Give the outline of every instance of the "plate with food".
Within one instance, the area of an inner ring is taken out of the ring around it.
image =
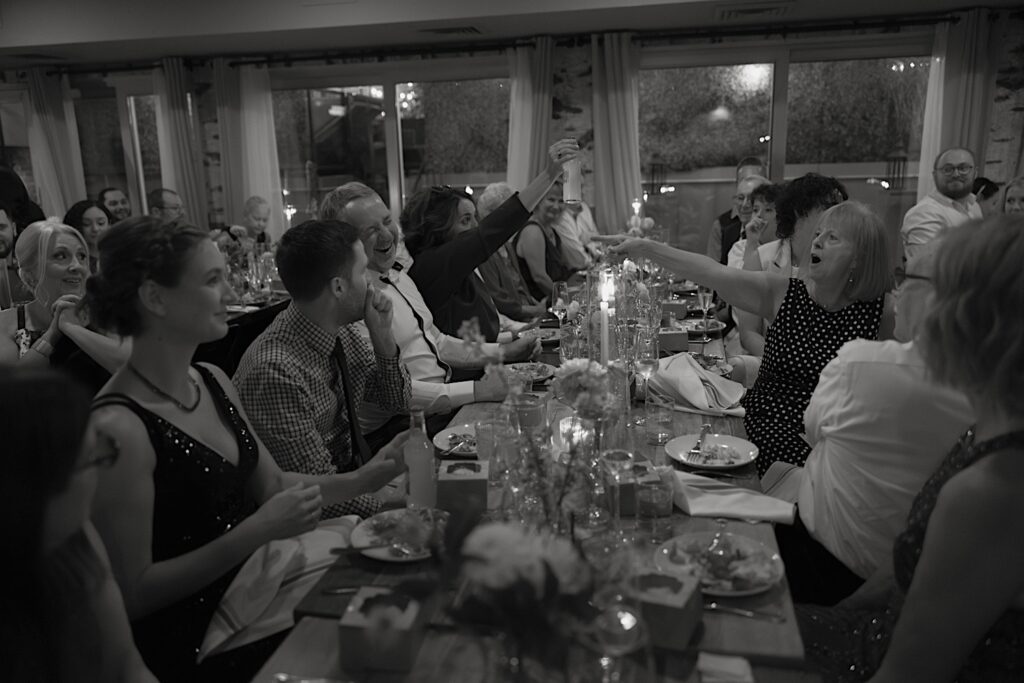
[[[753,443],[737,437],[719,434],[708,434],[702,445],[700,455],[691,455],[690,450],[696,444],[699,434],[687,434],[672,439],[665,444],[664,448],[669,457],[688,466],[701,469],[716,470],[734,469],[752,463],[758,455],[758,448]]]
[[[529,380],[536,383],[547,379],[553,376],[555,368],[547,363],[537,362],[524,362],[505,365],[505,368],[509,373],[512,378],[522,381]]]
[[[542,345],[558,344],[560,331],[556,328],[534,328],[529,330],[525,330],[518,336],[523,337],[540,338]]]
[[[475,430],[475,426],[471,424],[464,424],[440,430],[433,438],[433,443],[437,449],[448,454],[458,456],[465,456],[476,455],[477,449]]]
[[[690,355],[704,370],[710,372],[723,376],[729,375],[733,371],[733,366],[720,356],[711,355],[699,353],[695,353]]]
[[[361,522],[352,531],[350,541],[353,548],[365,548],[363,554],[368,557],[387,562],[402,563],[418,561],[429,557],[431,541],[440,543],[450,514],[444,511],[428,508],[404,508],[383,511]]]
[[[756,540],[732,533],[710,531],[689,534],[671,539],[657,548],[654,559],[655,566],[662,571],[672,574],[681,574],[699,577],[702,592],[706,595],[721,597],[740,597],[758,594],[769,590],[784,577],[784,567],[779,555]]]

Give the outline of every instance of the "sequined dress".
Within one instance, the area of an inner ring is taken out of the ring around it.
[[[804,430],[803,416],[823,369],[845,343],[858,338],[877,339],[885,297],[866,302],[856,301],[837,311],[828,311],[817,304],[810,296],[803,281],[791,278],[782,304],[766,335],[763,359],[756,382],[740,402],[745,408],[744,426],[751,441],[757,445],[759,452],[756,463],[759,472],[762,476],[773,462],[781,460],[802,467],[810,452],[810,446],[802,437]]]
[[[844,683],[869,679],[879,667],[886,651],[906,593],[911,583],[922,551],[929,520],[943,486],[954,476],[987,455],[1008,448],[1024,449],[1024,431],[1013,432],[976,444],[972,428],[965,433],[916,497],[908,517],[907,528],[895,539],[893,552],[894,574],[897,589],[885,611],[853,610],[798,605],[797,614],[808,658],[820,669],[826,680]],[[1024,680],[1024,610],[1007,610],[994,623],[969,656],[956,679],[960,683],[995,683]]]
[[[155,454],[152,542],[152,561],[156,563],[177,557],[204,546],[233,528],[256,510],[256,504],[245,488],[258,463],[258,448],[254,437],[219,383],[206,368],[196,365],[197,369],[214,401],[221,419],[232,429],[238,445],[238,465],[233,465],[216,452],[123,394],[108,394],[97,399],[93,406],[122,405],[133,411],[145,425]],[[132,623],[133,631],[139,651],[155,676],[162,681],[192,681],[201,679],[195,663],[198,651],[213,613],[241,565],[238,565],[192,595]]]

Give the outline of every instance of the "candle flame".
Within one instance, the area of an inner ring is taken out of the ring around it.
[[[611,272],[607,271],[603,271],[601,274],[601,282],[599,290],[600,296],[602,302],[607,302],[614,299],[615,289]]]

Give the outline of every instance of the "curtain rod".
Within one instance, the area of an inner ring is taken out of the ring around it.
[[[709,27],[660,31],[634,31],[634,42],[641,45],[653,43],[704,39],[715,43],[731,37],[771,36],[776,35],[784,38],[791,35],[845,31],[874,30],[898,32],[901,28],[959,22],[959,17],[949,13],[908,15],[890,18],[813,21],[713,28]],[[291,64],[302,62],[380,62],[392,57],[417,56],[428,58],[439,55],[459,53],[473,54],[499,52],[508,48],[534,45],[533,37],[492,41],[442,44],[438,45],[418,44],[404,46],[296,53],[278,53],[255,57],[242,57],[228,62],[229,66]],[[145,71],[160,67],[159,60],[140,63],[118,63],[55,68],[46,74],[51,75]],[[590,43],[594,32],[551,35],[556,46],[578,46]],[[230,59],[229,55],[204,55],[184,58],[185,66],[190,69],[221,57]]]

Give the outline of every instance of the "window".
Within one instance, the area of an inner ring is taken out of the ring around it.
[[[159,143],[157,127],[156,102],[156,95],[137,95],[128,97],[128,107],[136,166],[141,171],[144,188],[146,194],[162,186]]]
[[[103,188],[114,187],[124,190],[129,187],[124,161],[124,155],[116,96],[97,98],[75,100],[75,114],[77,122],[87,197],[94,199]]]
[[[35,185],[29,148],[25,101],[25,95],[20,91],[0,92],[0,162],[10,167],[20,176],[33,200],[38,203],[38,195]]]
[[[767,162],[770,146],[772,64],[756,63],[728,66],[651,69],[641,70],[639,80],[639,121],[641,165],[646,202],[646,211],[658,224],[674,229],[669,238],[672,243],[689,250],[703,252],[706,246],[709,228],[719,214],[730,209],[735,187],[736,165],[742,158],[755,156]]]

